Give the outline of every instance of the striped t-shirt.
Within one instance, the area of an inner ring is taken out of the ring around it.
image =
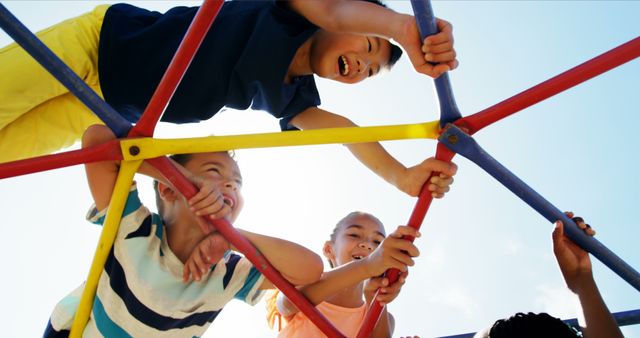
[[[252,305],[258,302],[263,293],[258,288],[264,279],[261,273],[245,258],[229,252],[200,281],[182,282],[183,264],[170,249],[167,242],[166,230],[159,215],[150,213],[141,203],[134,183],[130,191],[116,239],[101,275],[90,319],[85,329],[85,337],[197,337],[202,335],[227,302],[234,298],[242,300]],[[84,285],[84,283],[56,305],[44,337],[55,337],[68,335]],[[92,206],[86,218],[99,226],[103,223],[106,210],[99,212]]]

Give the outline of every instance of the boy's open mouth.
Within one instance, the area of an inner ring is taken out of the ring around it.
[[[233,199],[227,196],[224,196],[223,194],[223,203],[228,205],[229,207],[233,208],[234,204],[235,204]]]
[[[338,60],[340,74],[343,76],[344,76],[348,75],[349,71],[349,65],[345,56],[343,55],[341,55]]]

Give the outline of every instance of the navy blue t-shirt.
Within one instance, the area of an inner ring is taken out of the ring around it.
[[[284,84],[285,75],[296,51],[318,28],[303,17],[279,4],[271,1],[232,1],[225,2],[190,66],[163,116],[162,121],[177,123],[196,122],[210,118],[225,106],[243,110],[250,107],[257,110],[264,110],[281,119],[281,126],[285,129],[290,119],[307,108],[320,105],[320,98],[312,75],[295,78],[288,84]],[[101,88],[106,101],[131,122],[136,122],[143,112],[172,58],[199,7],[176,7],[163,14],[142,9],[126,4],[116,4],[107,10],[101,29],[98,64]]]

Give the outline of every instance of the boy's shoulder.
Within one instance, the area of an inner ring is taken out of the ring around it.
[[[154,233],[160,238],[162,238],[163,228],[164,223],[160,215],[152,212],[143,204],[140,198],[136,182],[134,181],[129,189],[122,212],[118,233],[124,233],[125,237],[130,237],[132,231],[141,231],[148,233],[155,227]],[[86,215],[86,219],[91,223],[101,226],[104,225],[109,207],[99,211],[94,204],[89,209]]]

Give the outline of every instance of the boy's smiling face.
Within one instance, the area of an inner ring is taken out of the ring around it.
[[[235,160],[226,152],[213,152],[209,153],[201,153],[193,154],[184,166],[188,170],[196,176],[207,180],[211,180],[219,190],[223,197],[224,203],[228,205],[231,209],[231,213],[225,218],[232,223],[236,220],[243,206],[244,202],[241,192],[242,182],[242,176]]]
[[[325,78],[349,84],[359,82],[369,77],[377,74],[388,65],[391,52],[391,45],[387,40],[377,37],[353,34],[335,33],[320,30],[314,34],[309,53],[309,60],[312,71],[319,76]]]

